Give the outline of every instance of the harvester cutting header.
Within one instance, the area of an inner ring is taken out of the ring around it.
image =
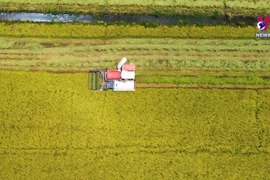
[[[118,64],[116,70],[98,69],[96,69],[89,71],[89,89],[94,90],[106,90],[111,89],[114,91],[135,91],[135,65],[133,64],[125,64],[128,58],[124,57]]]

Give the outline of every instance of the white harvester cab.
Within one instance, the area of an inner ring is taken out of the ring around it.
[[[135,65],[133,64],[125,64],[127,60],[128,59],[124,56],[118,64],[116,70],[98,69],[93,70],[89,71],[89,89],[94,90],[102,90],[113,89],[113,91],[135,91]]]

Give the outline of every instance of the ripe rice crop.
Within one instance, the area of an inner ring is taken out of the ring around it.
[[[2,22],[0,25],[0,35],[3,36],[30,37],[48,37],[71,38],[110,38],[133,37],[153,37],[188,38],[204,38],[243,39],[253,39],[257,31],[254,27],[250,26],[244,27],[222,26],[209,26],[201,27],[191,26],[185,27],[171,26],[173,27],[165,26],[160,26],[155,28],[147,27],[147,28],[141,25],[93,25],[85,23],[81,24],[77,23],[70,24],[54,23],[47,24],[43,23],[11,23],[6,23]]]
[[[110,91],[103,92],[87,90],[87,73],[57,74],[42,72],[22,72],[0,71],[0,99],[1,103],[0,110],[0,179],[9,179],[107,179],[139,179],[143,178],[156,179],[167,177],[174,179],[190,179],[195,178],[212,179],[237,178],[268,179],[270,163],[269,130],[269,104],[270,100],[269,91],[241,90],[195,89],[138,89],[134,92],[128,92],[118,93]]]
[[[220,85],[229,84],[240,85],[238,84],[247,85],[270,85],[270,80],[261,78],[256,76],[240,77],[216,77],[210,76],[190,77],[184,77],[178,76],[180,77],[174,76],[142,76],[138,77],[136,82],[140,83],[144,83],[165,84],[203,84]]]
[[[259,91],[260,99],[261,100],[257,101],[257,105],[256,114],[257,116],[260,120],[260,127],[262,128],[260,132],[259,132],[261,136],[260,141],[261,144],[263,145],[270,144],[270,127],[268,123],[270,115],[270,104],[269,95],[270,91],[268,90],[264,91]],[[268,149],[270,148],[269,146]]]

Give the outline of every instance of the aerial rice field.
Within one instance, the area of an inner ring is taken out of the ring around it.
[[[269,175],[269,141],[269,76],[268,41],[251,39],[204,39],[144,38],[84,39],[57,38],[11,37],[0,37],[0,82],[1,86],[0,93],[0,160],[0,178],[6,179],[148,179],[217,179],[221,177],[231,179],[267,179]],[[136,64],[137,83],[143,87],[150,87],[156,84],[190,84],[197,89],[169,88],[139,88],[134,92],[125,93],[105,92],[96,92],[88,90],[88,70],[94,68],[113,68],[124,55],[129,61]],[[242,90],[217,89],[213,88],[199,89],[197,84],[236,85],[231,88],[237,88],[241,85]],[[251,84],[251,90],[244,89]],[[258,89],[255,85],[262,85]],[[144,86],[148,83],[152,85]]]
[[[159,89],[139,89],[134,92],[116,93],[111,91],[103,92],[89,91],[87,85],[88,78],[86,73],[60,74],[40,72],[0,71],[1,94],[0,121],[0,156],[1,160],[0,169],[2,179],[60,179],[122,179],[160,178],[187,179],[193,178],[214,179],[222,177],[229,179],[243,179],[247,178],[258,179],[268,179],[270,170],[269,121],[269,107],[270,103],[269,90],[236,90],[163,88]]]
[[[270,179],[270,52],[269,48],[270,42],[266,39],[256,39],[256,15],[269,15],[269,1],[231,0],[203,1],[171,0],[123,1],[103,0],[76,1],[66,0],[0,0],[0,12],[29,12],[52,13],[91,14],[96,17],[108,14],[119,15],[123,14],[146,15],[170,17],[178,16],[216,20],[222,18],[228,21],[239,19],[237,23],[215,25],[196,24],[192,25],[182,21],[168,26],[152,23],[138,23],[124,22],[111,23],[99,22],[94,24],[73,22],[69,23],[54,22],[44,23],[0,21],[0,179],[10,180],[21,179],[181,179]],[[113,69],[123,56],[136,65],[136,92],[92,91],[88,89],[88,70],[102,68]],[[254,18],[254,26],[248,25],[243,21]]]

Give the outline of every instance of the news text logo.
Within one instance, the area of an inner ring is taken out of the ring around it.
[[[257,38],[270,38],[270,33],[267,33],[266,31],[268,27],[270,19],[270,16],[264,16],[266,17],[258,16],[257,17],[257,27],[260,31],[260,33],[256,33],[255,36]]]

